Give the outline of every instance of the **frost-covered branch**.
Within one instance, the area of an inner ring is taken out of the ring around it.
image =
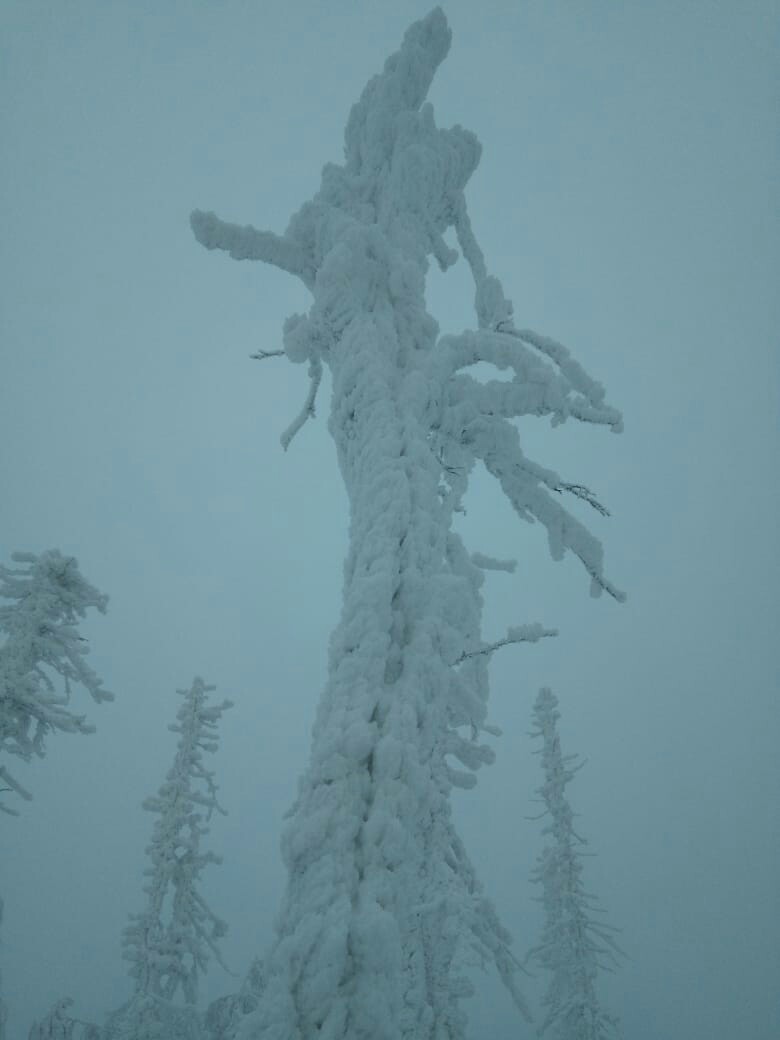
[[[603,418],[615,433],[623,431],[622,417],[618,411],[603,404],[605,392],[603,385],[592,379],[572,356],[566,347],[550,337],[543,336],[527,329],[517,331],[508,323],[504,323],[499,326],[500,334],[514,337],[519,340],[528,343],[553,360],[572,387],[586,398],[594,410],[600,410]],[[586,421],[599,421],[593,417]]]
[[[545,488],[554,491],[572,490],[578,486],[565,484],[555,473],[537,465],[526,458],[521,449],[518,431],[507,421],[483,416],[474,420],[463,430],[462,439],[498,480],[517,513],[523,519],[540,521],[547,530],[550,552],[553,559],[560,560],[566,550],[573,552],[580,560],[591,578],[591,595],[598,596],[603,590],[620,602],[626,596],[603,575],[603,550],[599,541],[576,519],[553,499]],[[592,495],[588,502],[594,506]]]
[[[193,233],[202,246],[210,250],[219,249],[227,252],[233,259],[263,261],[297,276],[311,289],[314,273],[307,261],[304,253],[299,245],[285,236],[280,236],[272,232],[258,230],[251,225],[241,226],[223,221],[213,213],[196,210],[191,213],[190,222]]]
[[[554,424],[562,423],[570,416],[579,420],[608,426],[615,432],[622,430],[622,417],[617,410],[605,404],[603,387],[589,378],[562,345],[529,332],[515,333],[506,328],[501,332],[486,329],[442,337],[430,362],[432,376],[442,383],[448,406],[457,411],[463,404],[470,405],[479,412],[490,412],[508,417],[551,415]],[[462,374],[461,370],[484,361],[503,371],[509,369],[514,373],[512,381],[493,381],[484,385]],[[541,343],[548,347],[542,351]]]
[[[517,563],[516,559],[501,560],[484,554],[479,552],[471,552],[471,560],[474,565],[484,570],[497,571],[501,571],[509,573],[514,573],[517,567]]]
[[[300,413],[279,438],[285,452],[294,437],[308,419],[315,417],[315,407],[316,395],[322,378],[322,365],[318,357],[312,357],[309,366],[309,374],[310,384],[308,394]]]
[[[536,642],[541,638],[558,636],[558,629],[545,629],[539,622],[526,625],[510,627],[505,638],[471,651],[464,651],[454,663],[458,664],[467,659],[483,655],[490,655],[496,650],[507,645],[524,642]]]
[[[103,687],[102,681],[84,660],[89,646],[78,630],[78,624],[91,607],[105,614],[108,598],[83,579],[75,558],[64,556],[55,549],[40,554],[14,553],[12,559],[21,566],[14,569],[0,566],[0,596],[12,602],[0,608],[0,631],[6,635],[0,650],[0,754],[11,754],[26,760],[45,755],[45,738],[52,732],[91,733],[95,729],[84,716],[73,712],[70,703],[73,684],[83,686],[96,703],[113,700],[113,695]],[[0,766],[0,777],[23,799],[30,795],[11,775],[5,766]],[[57,676],[63,681],[60,691],[54,684]]]
[[[266,351],[260,348],[258,351],[250,355],[250,359],[263,360],[273,357],[285,356],[285,350]]]

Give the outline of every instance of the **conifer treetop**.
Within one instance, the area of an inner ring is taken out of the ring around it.
[[[73,686],[82,686],[96,703],[113,700],[113,694],[104,688],[102,681],[86,662],[88,643],[79,633],[78,624],[90,608],[106,613],[108,597],[89,583],[80,572],[77,560],[54,549],[38,554],[18,551],[11,556],[18,568],[0,567],[0,597],[11,602],[0,607],[0,632],[6,636],[0,650],[0,753],[13,754],[25,760],[45,755],[45,737],[52,732],[91,733],[95,730],[84,715],[73,712],[70,707]],[[29,793],[0,764],[0,781],[23,798],[30,799]],[[0,810],[16,815],[15,810],[0,804]]]
[[[539,944],[527,956],[550,974],[550,981],[543,1000],[546,1013],[538,1031],[540,1036],[550,1033],[558,1040],[606,1040],[620,1035],[617,1019],[604,1009],[598,997],[596,983],[600,972],[612,971],[622,953],[615,939],[616,929],[596,915],[603,914],[594,896],[585,891],[582,876],[582,849],[586,842],[575,830],[573,813],[565,789],[584,762],[577,764],[577,755],[562,755],[557,725],[560,717],[557,698],[549,688],[541,688],[533,709],[534,728],[531,735],[542,739],[541,756],[544,781],[538,789],[544,808],[541,818],[546,821],[542,832],[549,840],[540,855],[532,879],[541,886],[545,923]]]

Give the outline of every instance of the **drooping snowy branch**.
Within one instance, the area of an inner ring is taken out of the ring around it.
[[[136,1035],[131,1031],[142,1021],[164,1021],[174,1013],[173,1000],[180,996],[188,1006],[196,1003],[199,978],[205,970],[211,954],[225,968],[218,946],[227,926],[210,908],[197,888],[201,873],[209,863],[221,863],[221,856],[200,849],[213,811],[225,814],[218,802],[214,772],[204,767],[203,754],[217,751],[219,718],[232,702],[209,706],[206,696],[215,689],[196,677],[190,689],[177,691],[185,698],[170,729],[180,735],[173,764],[157,794],[144,800],[143,807],[157,816],[147,853],[149,860],[146,909],[132,916],[123,936],[124,957],[131,963],[130,973],[135,983],[135,993],[129,1004],[114,1016],[112,1028],[117,1036]]]
[[[114,698],[103,686],[101,680],[85,661],[89,646],[78,630],[78,623],[91,607],[105,614],[108,598],[83,579],[75,558],[64,556],[55,549],[40,554],[14,553],[12,559],[21,566],[15,569],[0,566],[0,596],[12,602],[0,608],[0,631],[6,635],[0,650],[0,754],[11,754],[26,760],[45,755],[45,738],[52,732],[91,733],[94,729],[85,716],[72,712],[70,702],[73,684],[83,686],[97,704]],[[0,766],[0,781],[23,799],[31,796],[4,766]],[[0,804],[0,810],[15,814],[15,810]],[[58,678],[62,680],[61,688],[54,682]]]
[[[539,857],[533,880],[541,885],[545,919],[541,941],[528,955],[550,974],[550,982],[543,1002],[547,1013],[539,1031],[541,1036],[551,1028],[557,1040],[602,1040],[617,1035],[617,1020],[603,1009],[597,997],[596,984],[599,971],[611,969],[621,952],[614,938],[615,929],[593,915],[598,911],[594,898],[585,891],[582,880],[582,838],[574,831],[572,811],[564,790],[579,767],[573,765],[576,756],[563,756],[556,724],[560,716],[555,695],[546,687],[539,692],[533,711],[534,727],[532,735],[542,739],[541,755],[544,782],[538,790],[545,808],[543,815],[548,821],[543,830],[550,840]]]
[[[516,559],[502,560],[478,552],[471,552],[471,561],[478,567],[484,570],[497,571],[503,571],[509,573],[514,573],[517,567],[517,563]]]
[[[597,596],[604,590],[619,602],[626,597],[603,574],[603,547],[584,525],[552,498],[548,491],[572,491],[577,486],[567,484],[555,473],[537,465],[526,458],[521,450],[518,430],[506,420],[481,416],[468,423],[461,433],[461,440],[498,480],[517,513],[524,520],[539,520],[546,528],[551,556],[557,560],[568,550],[578,557],[591,578],[591,594]],[[586,488],[578,497],[592,497]],[[604,511],[599,503],[598,511]]]
[[[310,386],[305,403],[299,414],[291,424],[282,434],[280,439],[283,447],[286,451],[294,437],[308,419],[315,417],[315,401],[322,375],[322,364],[318,357],[313,357],[310,362],[309,369]]]

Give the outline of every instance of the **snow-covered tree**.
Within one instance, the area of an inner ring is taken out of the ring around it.
[[[66,997],[57,1001],[47,1016],[39,1023],[34,1023],[28,1034],[28,1040],[101,1040],[101,1030],[95,1024],[86,1022],[72,1017],[69,1013],[69,1009],[73,1004],[72,998]]]
[[[538,790],[545,808],[541,817],[547,820],[543,832],[550,840],[539,856],[533,880],[542,886],[545,920],[541,941],[528,955],[552,975],[543,1002],[547,1013],[538,1031],[541,1036],[549,1031],[559,1040],[604,1040],[618,1033],[617,1020],[605,1011],[598,998],[596,984],[599,972],[610,969],[620,951],[614,939],[615,929],[594,915],[602,913],[592,896],[585,891],[582,878],[582,847],[586,841],[574,830],[574,816],[566,795],[566,786],[583,763],[575,765],[578,755],[562,755],[557,727],[559,716],[557,699],[550,689],[542,688],[533,708],[534,728],[531,735],[542,739],[541,756],[544,782]]]
[[[5,1040],[6,1035],[7,1007],[2,996],[3,992],[2,985],[2,972],[0,972],[0,1040]],[[0,926],[2,925],[3,909],[3,901],[0,897]]]
[[[228,1040],[241,1019],[257,1009],[265,987],[265,975],[262,958],[255,957],[238,992],[218,998],[209,1005],[204,1018],[205,1029],[209,1040]]]
[[[176,691],[185,698],[170,729],[179,734],[174,762],[156,796],[145,799],[143,807],[157,816],[147,851],[150,864],[146,871],[146,908],[133,916],[123,935],[124,958],[130,962],[135,988],[129,1002],[112,1016],[107,1028],[110,1037],[125,1040],[172,1040],[173,1036],[196,1037],[200,1032],[199,1016],[194,1012],[199,982],[211,955],[224,967],[218,944],[228,927],[210,908],[197,887],[203,870],[210,863],[220,864],[222,858],[201,848],[213,812],[225,813],[218,801],[214,772],[204,766],[203,755],[218,750],[218,721],[232,702],[226,700],[217,705],[207,703],[209,693],[216,689],[196,677],[189,689]]]
[[[480,632],[482,570],[490,558],[470,555],[452,526],[476,462],[496,477],[521,519],[544,525],[554,558],[572,551],[589,573],[592,591],[622,597],[603,574],[601,545],[558,499],[566,492],[603,511],[587,487],[568,482],[524,456],[514,419],[547,415],[555,425],[571,418],[620,430],[620,414],[604,402],[604,390],[553,340],[516,327],[500,282],[489,275],[467,213],[464,189],[480,158],[480,144],[469,130],[437,128],[426,94],[450,44],[450,31],[439,7],[408,30],[400,49],[369,82],[347,120],[344,164],[324,166],[320,190],[293,215],[283,235],[225,222],[213,214],[195,210],[190,223],[200,244],[237,258],[266,261],[298,277],[314,296],[308,315],[293,315],[284,324],[283,351],[260,351],[259,359],[278,354],[308,366],[310,385],[302,411],[281,437],[284,448],[312,414],[324,364],[332,374],[331,430],[349,500],[351,519],[342,616],[331,640],[328,681],[317,712],[310,757],[282,842],[289,880],[273,944],[265,960],[266,982],[260,1006],[240,1026],[241,1037],[282,1040],[461,1040],[466,1024],[460,999],[472,991],[464,970],[473,956],[493,963],[522,1008],[508,936],[483,892],[451,818],[451,788],[474,786],[476,770],[495,756],[479,738],[487,731],[487,677],[489,650],[504,642],[528,642],[554,633],[538,624],[515,626],[503,640],[483,643]],[[430,255],[446,270],[459,256],[443,237],[451,227],[475,279],[477,330],[442,337],[425,306],[425,277]],[[512,374],[512,379],[482,383],[466,372],[480,361]]]
[[[92,733],[95,727],[70,709],[72,684],[82,685],[96,702],[112,700],[114,696],[103,688],[101,680],[84,660],[88,647],[77,626],[89,607],[105,613],[108,599],[83,578],[75,558],[64,556],[56,549],[39,554],[15,552],[11,558],[21,566],[15,570],[0,565],[0,596],[12,602],[0,608],[0,631],[6,636],[0,650],[0,755],[15,755],[25,760],[45,755],[45,737],[51,732]],[[0,760],[0,791],[11,791],[26,799],[31,797]],[[0,803],[0,810],[16,815],[16,810]],[[61,689],[54,683],[57,675],[63,680]]]

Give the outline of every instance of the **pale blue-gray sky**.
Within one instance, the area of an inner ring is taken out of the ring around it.
[[[250,362],[251,351],[279,346],[282,319],[307,305],[305,289],[279,271],[204,252],[187,226],[193,206],[276,231],[317,187],[322,163],[340,159],[344,121],[365,82],[429,5],[410,0],[117,3],[7,0],[0,5],[0,114],[3,145],[0,336],[0,555],[55,546],[76,556],[89,579],[112,596],[108,616],[89,622],[93,661],[118,701],[90,711],[97,735],[51,740],[48,756],[22,774],[36,800],[2,825],[3,975],[13,1040],[59,996],[70,993],[80,1016],[99,1020],[128,990],[118,941],[128,913],[141,907],[143,852],[151,821],[139,802],[160,783],[172,751],[175,692],[199,672],[233,700],[217,764],[230,817],[214,826],[214,844],[226,858],[208,882],[213,907],[231,923],[225,955],[239,973],[266,944],[283,885],[277,835],[302,765],[339,601],[347,508],[326,427],[327,386],[316,419],[283,454],[277,438],[304,401],[305,375],[284,361]],[[478,133],[485,152],[467,193],[475,229],[521,324],[564,340],[626,415],[626,433],[525,423],[530,456],[595,489],[614,516],[590,521],[605,544],[609,576],[630,594],[627,605],[592,600],[576,562],[551,563],[541,531],[518,522],[487,477],[476,479],[463,527],[471,548],[520,559],[518,573],[487,578],[487,635],[535,618],[562,630],[557,642],[504,650],[493,662],[492,721],[502,727],[497,762],[457,804],[465,839],[521,953],[533,943],[540,919],[527,878],[540,843],[531,800],[539,776],[527,732],[537,686],[551,684],[561,700],[564,745],[590,760],[570,790],[597,859],[588,860],[589,882],[622,932],[629,959],[603,989],[631,1040],[774,1040],[780,1033],[778,613],[778,137],[778,5],[772,2],[541,3],[455,0],[444,5],[455,39],[430,93],[440,126],[458,122]],[[461,265],[429,277],[431,308],[445,332],[473,325],[470,283]],[[530,1036],[493,980],[486,979],[470,1013],[477,1040]],[[212,997],[233,984],[215,968],[205,989]]]

